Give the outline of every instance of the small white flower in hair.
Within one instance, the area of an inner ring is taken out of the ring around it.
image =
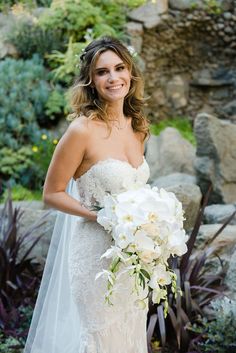
[[[137,55],[137,53],[133,46],[127,46],[127,48],[129,52],[132,57],[136,57]]]

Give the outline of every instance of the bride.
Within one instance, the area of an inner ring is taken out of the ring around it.
[[[142,113],[143,101],[143,82],[132,56],[124,45],[116,39],[109,37],[104,37],[90,43],[83,52],[80,58],[80,74],[76,83],[72,89],[73,120],[55,150],[46,178],[43,198],[47,204],[61,211],[55,226],[42,281],[24,353],[147,353],[146,330],[147,309],[141,309],[136,306],[136,299],[129,276],[125,277],[114,298],[113,305],[105,304],[106,281],[100,278],[95,280],[96,274],[109,266],[109,260],[99,258],[112,244],[111,236],[96,222],[96,206],[102,207],[104,196],[108,193],[117,193],[127,190],[131,184],[137,182],[142,185],[147,182],[149,175],[149,168],[143,156],[144,150],[144,142],[149,133],[147,121]]]

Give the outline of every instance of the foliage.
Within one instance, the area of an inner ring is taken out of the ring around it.
[[[155,135],[159,135],[161,131],[162,131],[167,127],[171,127],[175,128],[180,132],[183,137],[184,138],[194,145],[196,145],[196,142],[192,127],[190,121],[186,118],[177,117],[175,118],[163,120],[155,124],[151,124],[151,133]]]
[[[25,201],[41,200],[42,198],[42,193],[40,190],[34,191],[32,191],[26,188],[19,184],[16,184],[11,187],[11,192],[12,200],[15,201]],[[7,200],[8,194],[8,190],[6,189],[3,194],[2,198],[4,202]]]
[[[203,0],[201,6],[206,13],[214,15],[220,15],[223,11],[221,4],[222,3],[218,0]],[[191,5],[191,6],[193,10],[198,8],[199,6],[199,4],[193,0],[192,0]]]
[[[163,347],[167,342],[169,343],[174,341],[180,352],[186,352],[192,339],[191,333],[187,331],[186,326],[195,322],[199,314],[203,316],[203,310],[212,300],[218,296],[222,296],[224,288],[223,281],[226,269],[223,268],[221,272],[214,275],[209,273],[205,267],[206,261],[217,249],[212,245],[213,240],[217,237],[234,216],[236,211],[231,216],[212,238],[204,244],[201,250],[197,250],[193,251],[196,239],[203,217],[204,209],[209,198],[210,188],[203,201],[192,232],[189,238],[188,245],[188,251],[179,261],[173,260],[173,267],[178,277],[179,281],[178,285],[182,292],[182,296],[178,293],[176,300],[171,293],[169,295],[169,302],[168,315],[166,321],[164,318],[163,307],[162,305],[150,307],[150,311],[148,331],[148,337],[149,347],[154,331],[156,336],[160,337]]]
[[[33,257],[30,257],[32,250],[41,238],[41,235],[34,239],[33,234],[44,226],[47,214],[43,216],[40,220],[20,234],[19,231],[19,225],[25,212],[18,208],[13,208],[12,201],[9,196],[0,214],[0,329],[4,334],[13,336],[22,335],[16,329],[19,325],[22,312],[18,310],[20,306],[28,305],[32,304],[35,298],[36,289],[38,288],[41,274],[41,270],[38,264]],[[27,249],[25,245],[27,242]]]
[[[226,298],[214,300],[211,304],[213,311],[214,319],[210,321],[204,318],[202,321],[202,325],[194,325],[192,329],[196,332],[201,335],[202,339],[196,346],[197,351],[204,352],[225,353],[236,352],[236,338],[235,334],[236,328],[236,300],[231,300],[225,297]]]
[[[32,317],[33,311],[33,306],[29,305],[24,306],[22,305],[16,309],[12,309],[12,312],[8,313],[9,320],[13,320],[12,325],[14,325],[14,332],[8,333],[4,333],[0,328],[0,353],[23,353],[23,347],[24,347],[28,331]],[[13,310],[15,313],[15,315],[12,315]]]
[[[1,84],[0,93],[0,111],[1,145],[16,149],[23,145],[27,140],[33,143],[35,134],[39,128],[38,121],[42,121],[45,117],[44,110],[50,90],[49,84],[45,80],[47,74],[41,62],[37,56],[34,56],[32,60],[23,61],[23,60],[6,59],[0,63],[0,78]]]
[[[38,6],[47,7],[51,5],[52,0],[0,0],[0,10],[3,11],[9,11],[14,5],[18,5],[20,4],[25,7],[30,8],[34,8]]]
[[[46,30],[53,30],[55,27],[61,34],[62,40],[65,44],[66,50],[57,50],[46,56],[49,64],[53,71],[55,80],[59,80],[67,84],[72,82],[72,78],[79,72],[78,63],[78,57],[81,53],[82,49],[93,39],[97,38],[103,35],[111,35],[117,37],[123,36],[123,29],[126,19],[126,14],[128,9],[141,5],[145,1],[137,0],[131,0],[127,2],[123,0],[114,1],[108,0],[99,1],[97,0],[64,0],[62,6],[58,6],[58,0],[54,0],[50,9],[43,14],[39,20],[40,26]]]
[[[66,116],[69,112],[68,102],[66,98],[66,94],[62,88],[57,84],[54,88],[50,93],[48,97],[48,99],[45,106],[45,113],[51,121],[58,120],[59,118],[62,114],[62,111]]]
[[[35,139],[35,143],[33,146],[27,145],[16,150],[6,147],[0,148],[0,177],[4,183],[3,188],[5,189],[7,184],[13,188],[13,194],[16,199],[21,199],[25,197],[28,199],[34,199],[35,194],[24,188],[25,187],[38,190],[42,187],[53,152],[58,142],[58,137],[48,132],[44,132]],[[16,186],[16,184],[20,184],[23,186]]]
[[[45,80],[47,77],[47,72],[43,66],[41,61],[36,55],[30,60],[22,60],[6,59],[0,63],[0,79],[1,81],[0,94],[0,176],[4,182],[10,178],[16,183],[20,183],[31,188],[40,188],[46,173],[46,165],[48,166],[52,151],[51,146],[46,153],[45,149],[41,154],[41,159],[37,160],[38,165],[34,164],[35,160],[31,145],[39,144],[44,131],[41,129],[40,124],[49,125],[49,117],[51,123],[64,113],[64,106],[65,102],[64,93],[59,85],[53,87]]]
[[[49,77],[47,72],[38,56],[36,55],[30,60],[22,60],[6,59],[0,63],[0,78],[1,82],[0,93],[0,114],[1,142],[0,144],[16,149],[28,142],[34,143],[35,136],[40,135],[40,131],[39,125],[49,125],[49,118],[46,114],[47,109],[49,100],[53,91],[58,91],[58,95],[62,95],[60,86],[53,87],[46,81]],[[54,101],[54,110],[63,114],[62,99],[60,102]],[[52,120],[56,118],[52,115]]]
[[[23,346],[22,345],[23,343],[21,338],[16,338],[11,336],[9,337],[5,337],[4,335],[0,333],[0,353],[21,353],[21,349],[19,352],[19,348]]]
[[[31,181],[33,178],[33,163],[32,159],[33,153],[31,146],[20,147],[17,151],[7,147],[0,148],[0,177],[3,183],[3,188],[7,182],[10,178],[13,185],[16,183],[22,183],[20,184],[25,185],[36,184],[35,179],[32,184]]]
[[[37,18],[23,14],[24,15],[19,16],[11,26],[11,30],[5,34],[5,40],[15,46],[20,57],[26,59],[31,58],[35,53],[39,54],[43,58],[45,54],[49,53],[53,50],[62,48],[62,45],[60,41],[59,35],[57,30],[44,30],[39,24]]]
[[[35,173],[40,181],[43,181],[45,178],[47,170],[55,148],[58,142],[58,137],[54,136],[48,132],[42,134],[35,145],[32,148],[33,153],[32,160],[33,164],[34,162]]]

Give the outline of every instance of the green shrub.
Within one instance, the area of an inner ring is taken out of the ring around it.
[[[47,125],[50,118],[47,115],[47,103],[52,91],[50,84],[46,80],[48,76],[47,72],[43,66],[41,61],[38,56],[34,56],[31,60],[22,60],[6,59],[0,63],[0,80],[1,84],[0,91],[0,147],[6,146],[12,149],[16,150],[25,144],[34,143],[36,138],[41,135],[39,125]],[[57,105],[58,111],[62,110],[61,102]],[[52,114],[52,119],[56,118]],[[55,112],[56,107],[53,107]]]
[[[56,146],[58,142],[58,137],[52,135],[52,134],[48,132],[42,134],[36,143],[32,148],[33,153],[32,160],[34,167],[35,179],[36,177],[39,181],[37,186],[40,188],[43,184],[50,161],[51,161],[52,155]]]
[[[14,183],[20,183],[26,186],[26,185],[30,184],[33,166],[33,160],[32,162],[33,152],[31,146],[25,146],[18,149],[17,151],[7,147],[0,148],[0,177],[3,181],[7,182],[9,180]]]
[[[124,35],[123,30],[126,19],[127,11],[132,8],[142,4],[144,0],[132,0],[128,1],[120,0],[116,1],[106,0],[101,1],[95,0],[64,0],[63,5],[59,7],[57,1],[55,0],[49,9],[43,13],[39,20],[39,24],[46,30],[54,30],[55,27],[60,31],[62,40],[65,44],[66,50],[62,50],[54,51],[47,56],[50,67],[53,68],[54,78],[70,85],[73,77],[78,73],[78,57],[81,53],[82,49],[92,40],[104,35],[109,35],[121,38]]]
[[[47,133],[43,133],[35,140],[35,144],[24,146],[16,150],[6,147],[0,148],[0,178],[3,182],[3,190],[8,185],[12,187],[14,193],[14,186],[16,196],[12,199],[17,199],[19,200],[25,197],[28,199],[35,199],[36,194],[29,194],[29,190],[26,194],[23,188],[27,188],[31,190],[41,190],[52,155],[56,145],[59,139],[48,132]],[[22,186],[17,186],[18,183]]]
[[[45,54],[49,53],[53,50],[59,49],[63,47],[63,45],[60,41],[60,36],[56,29],[52,30],[45,30],[40,27],[36,19],[29,17],[24,16],[17,19],[11,27],[11,30],[6,33],[4,39],[15,46],[20,56],[25,59],[31,58],[35,53],[39,54],[43,58]]]
[[[41,200],[42,198],[42,191],[38,190],[39,191],[32,191],[26,188],[19,184],[17,184],[11,187],[11,197],[13,201],[26,201]],[[8,196],[8,190],[5,190],[4,194],[3,192],[2,201],[5,202]]]
[[[54,1],[49,9],[43,13],[39,20],[39,24],[46,30],[53,30],[57,28],[65,42],[68,42],[69,38],[72,37],[74,42],[85,42],[84,38],[86,34],[87,29],[96,26],[96,31],[101,34],[106,34],[98,29],[100,25],[110,27],[110,31],[114,34],[118,31],[120,31],[125,19],[125,15],[123,15],[123,19],[121,23],[120,19],[120,8],[112,2],[110,0],[110,6],[106,6],[103,11],[105,1],[100,2],[97,4],[91,0],[64,0],[62,6],[58,6],[57,1]],[[116,6],[117,12],[115,17],[113,17],[113,23],[109,10]],[[118,21],[115,19],[118,18]]]
[[[192,127],[190,121],[185,118],[178,117],[176,118],[163,120],[155,124],[151,124],[151,133],[155,135],[159,135],[161,131],[162,131],[167,127],[172,127],[177,129],[181,134],[184,138],[194,145],[196,145],[196,142]]]
[[[214,314],[214,318],[211,322],[206,319],[203,319],[202,326],[197,328],[195,325],[195,330],[203,336],[204,342],[199,343],[199,347],[201,352],[228,353],[234,353],[236,350],[236,334],[235,336],[236,328],[236,300],[231,300],[225,297],[226,298],[214,300],[211,304]]]
[[[38,6],[47,7],[51,5],[52,0],[0,0],[0,10],[7,11],[14,5],[18,4],[22,4],[24,6],[28,8],[33,8]]]

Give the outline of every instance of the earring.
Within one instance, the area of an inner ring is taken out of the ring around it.
[[[92,95],[96,94],[95,93],[94,87],[92,87]]]

